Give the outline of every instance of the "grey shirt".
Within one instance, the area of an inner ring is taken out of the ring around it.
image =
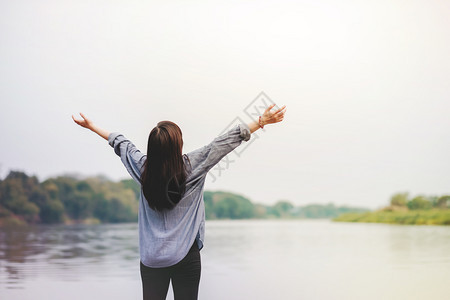
[[[217,137],[207,145],[183,155],[184,162],[188,171],[185,194],[173,209],[159,212],[150,208],[141,190],[138,215],[140,259],[143,264],[149,267],[166,267],[176,264],[186,256],[195,240],[201,250],[203,246],[205,227],[205,212],[203,198],[204,185],[207,172],[225,156],[241,144],[242,140],[249,141],[251,134],[250,129],[247,124],[242,123],[235,126],[225,133]],[[114,132],[109,135],[108,142],[114,149],[115,153],[120,157],[122,162],[133,179],[140,184],[139,178],[147,156],[139,151],[134,144],[120,133]]]

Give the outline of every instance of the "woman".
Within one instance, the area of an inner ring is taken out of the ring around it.
[[[98,127],[81,113],[82,120],[72,118],[77,124],[94,132],[106,140],[120,158],[132,178],[141,185],[138,219],[139,229],[140,266],[144,299],[165,299],[167,294],[170,280],[171,280],[175,299],[197,299],[201,269],[200,250],[203,246],[204,236],[205,215],[203,199],[203,190],[207,172],[226,155],[241,144],[242,140],[249,141],[251,133],[265,125],[283,121],[286,105],[272,113],[273,104],[267,108],[259,120],[246,124],[239,124],[203,147],[183,155],[182,150],[183,143],[181,130],[175,123],[168,121],[160,121],[148,136],[147,155],[140,152],[133,143],[119,133],[111,133]]]

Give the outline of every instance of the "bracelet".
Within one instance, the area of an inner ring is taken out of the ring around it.
[[[261,116],[259,116],[259,124],[260,128],[264,129],[262,128],[264,128],[264,124],[263,126],[261,119]]]

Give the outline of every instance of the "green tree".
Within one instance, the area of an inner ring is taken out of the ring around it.
[[[208,191],[204,191],[203,197],[205,209],[205,218],[208,219],[216,219],[217,217],[215,213],[215,210],[213,202],[213,192]]]
[[[432,206],[430,201],[423,196],[418,196],[416,197],[415,197],[411,200],[407,202],[407,205],[409,209],[413,210],[430,209]]]
[[[450,208],[450,195],[446,195],[439,197],[437,201],[437,207],[440,208],[445,209]]]
[[[294,207],[289,201],[283,200],[279,200],[270,210],[272,214],[278,217],[288,217],[292,216],[292,212],[294,208]]]
[[[37,188],[38,182],[36,177],[30,177],[22,172],[11,171],[5,179],[0,184],[0,204],[5,209],[18,216],[20,216],[28,222],[38,222],[39,207],[36,204],[29,201],[29,198],[32,193]]]
[[[50,199],[41,207],[40,212],[40,218],[42,223],[51,224],[60,223],[63,221],[64,207],[62,203],[60,201],[56,200],[52,200]]]
[[[397,193],[392,196],[390,200],[390,204],[394,206],[400,206],[404,207],[407,206],[408,198],[408,193],[406,192],[404,193]]]
[[[254,208],[252,203],[247,199],[241,196],[229,193],[220,195],[222,196],[218,201],[214,203],[214,211],[217,218],[223,218],[238,219],[249,218],[253,217]]]
[[[46,181],[41,184],[42,190],[44,190],[47,197],[46,201],[40,207],[40,219],[42,223],[50,224],[59,223],[63,222],[64,211],[64,207],[62,203],[58,197],[58,186],[54,182]]]
[[[140,196],[141,191],[141,187],[135,180],[131,179],[128,179],[120,181],[124,189],[129,189],[133,191],[137,200]]]

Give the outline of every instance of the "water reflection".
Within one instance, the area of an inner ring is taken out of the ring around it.
[[[39,276],[43,274],[63,280],[77,280],[81,277],[78,273],[96,273],[100,276],[109,276],[108,265],[118,267],[115,276],[129,273],[136,272],[134,266],[139,254],[138,249],[137,224],[120,225],[80,225],[66,226],[60,225],[17,228],[3,228],[0,232],[0,277],[0,285],[9,288],[21,288],[25,279]]]
[[[228,300],[251,299],[416,299],[447,299],[450,291],[450,226],[419,226],[353,223],[335,223],[328,220],[250,221],[207,221],[205,246],[202,252],[202,275],[200,285],[200,299]],[[141,299],[141,288],[139,274],[138,229],[136,224],[106,225],[43,226],[0,230],[0,299],[98,299]],[[169,291],[169,300],[174,298]]]
[[[204,254],[205,272],[214,279],[204,277],[202,294],[213,298],[204,297],[204,299],[393,299],[449,299],[450,289],[450,226],[415,226],[357,223],[336,223],[324,220],[301,220],[299,221],[257,221],[213,222],[207,223],[208,237]]]
[[[425,226],[403,225],[384,225],[385,229],[388,233],[386,236],[386,244],[389,248],[385,252],[389,254],[389,262],[394,268],[403,269],[408,269],[420,267],[423,265],[438,268],[443,265],[447,267],[450,262],[450,228],[443,226]]]

